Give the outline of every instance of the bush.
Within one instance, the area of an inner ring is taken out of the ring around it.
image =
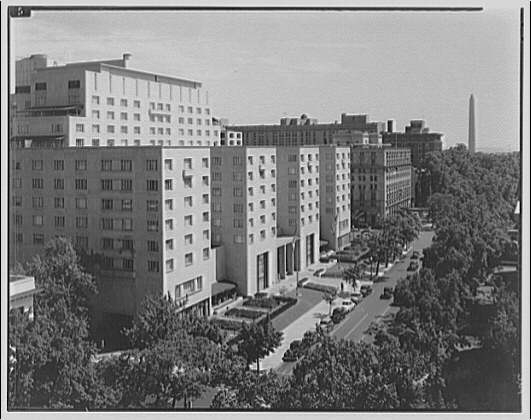
[[[336,324],[340,323],[346,316],[346,311],[342,308],[337,308],[333,311],[331,319],[333,323]]]
[[[225,316],[230,317],[246,318],[254,320],[263,316],[265,312],[262,312],[254,310],[242,308],[233,308],[228,310],[225,314]]]
[[[227,330],[234,331],[239,331],[242,327],[242,323],[245,321],[238,321],[229,319],[219,318],[212,318],[212,323],[220,328]]]
[[[258,298],[253,298],[246,300],[243,304],[243,306],[248,306],[261,308],[270,309],[270,310],[280,305],[280,303],[276,298],[270,297],[266,297],[268,298],[264,298],[256,299]]]
[[[337,287],[324,285],[316,283],[311,282],[304,284],[304,287],[309,289],[316,290],[322,292],[329,293],[333,294],[337,292]]]

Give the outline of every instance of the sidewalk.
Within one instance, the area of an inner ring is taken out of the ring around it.
[[[282,356],[289,347],[291,342],[297,339],[302,339],[306,331],[310,330],[314,330],[316,326],[319,322],[322,316],[328,315],[329,309],[329,305],[324,301],[320,301],[300,317],[283,330],[283,338],[281,346],[273,353],[260,361],[260,368],[266,370],[277,368],[282,362]],[[251,369],[256,369],[256,364],[251,365]]]

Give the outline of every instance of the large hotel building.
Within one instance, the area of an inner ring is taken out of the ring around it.
[[[85,253],[97,278],[100,291],[96,304],[99,313],[133,317],[147,294],[169,294],[184,309],[207,315],[212,313],[214,295],[232,283],[241,296],[265,290],[293,273],[310,268],[318,261],[320,248],[340,249],[349,244],[351,227],[362,215],[366,223],[376,224],[378,217],[392,214],[399,206],[409,206],[409,150],[381,146],[385,123],[367,122],[367,116],[342,115],[340,124],[320,124],[304,115],[299,119],[282,119],[280,126],[232,127],[214,117],[208,95],[199,82],[131,69],[129,53],[120,59],[55,65],[46,56],[35,55],[16,62],[16,88],[10,108],[10,263],[26,261],[39,253],[53,236],[69,236],[77,249]]]

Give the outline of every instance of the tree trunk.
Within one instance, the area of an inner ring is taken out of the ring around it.
[[[256,359],[257,371],[257,373],[258,375],[260,371],[259,366],[259,358]]]
[[[184,409],[187,409],[188,404],[187,403],[187,398],[185,394],[184,399]]]

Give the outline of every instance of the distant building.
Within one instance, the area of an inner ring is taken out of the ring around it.
[[[406,126],[404,132],[384,132],[382,142],[386,144],[390,144],[397,147],[408,147],[411,151],[411,165],[418,168],[429,152],[438,152],[442,151],[442,140],[443,134],[439,133],[430,132],[428,127],[426,127],[424,120],[411,120],[409,126]]]
[[[34,314],[33,303],[33,296],[36,291],[34,277],[22,275],[9,275],[9,293],[10,297],[9,302],[9,309],[14,310],[19,309],[24,313],[28,313],[30,319],[33,319]]]
[[[469,101],[469,120],[468,143],[468,148],[470,153],[475,153],[476,149],[476,138],[475,115],[475,100],[473,95],[471,95]]]
[[[16,85],[13,100],[16,111],[12,121],[13,131],[10,139],[11,147],[22,148],[27,147],[42,148],[101,146],[211,146],[220,139],[220,129],[213,126],[211,106],[208,95],[200,82],[138,70],[130,68],[131,54],[125,54],[120,59],[70,63],[61,66],[53,65],[45,55],[34,55],[16,62]]]
[[[351,147],[351,211],[353,227],[368,225],[377,227],[385,217],[396,214],[399,209],[411,207],[411,164],[409,148],[399,148],[387,146],[379,146],[364,145]]]
[[[343,113],[341,116],[341,122],[328,123],[322,124],[318,123],[317,119],[309,118],[306,114],[302,114],[299,118],[281,118],[280,124],[264,125],[236,125],[228,127],[233,130],[242,132],[244,145],[258,145],[287,146],[318,145],[333,144],[334,135],[339,135],[349,132],[367,132],[374,141],[385,131],[387,125],[383,122],[370,122],[367,115],[352,115]]]

